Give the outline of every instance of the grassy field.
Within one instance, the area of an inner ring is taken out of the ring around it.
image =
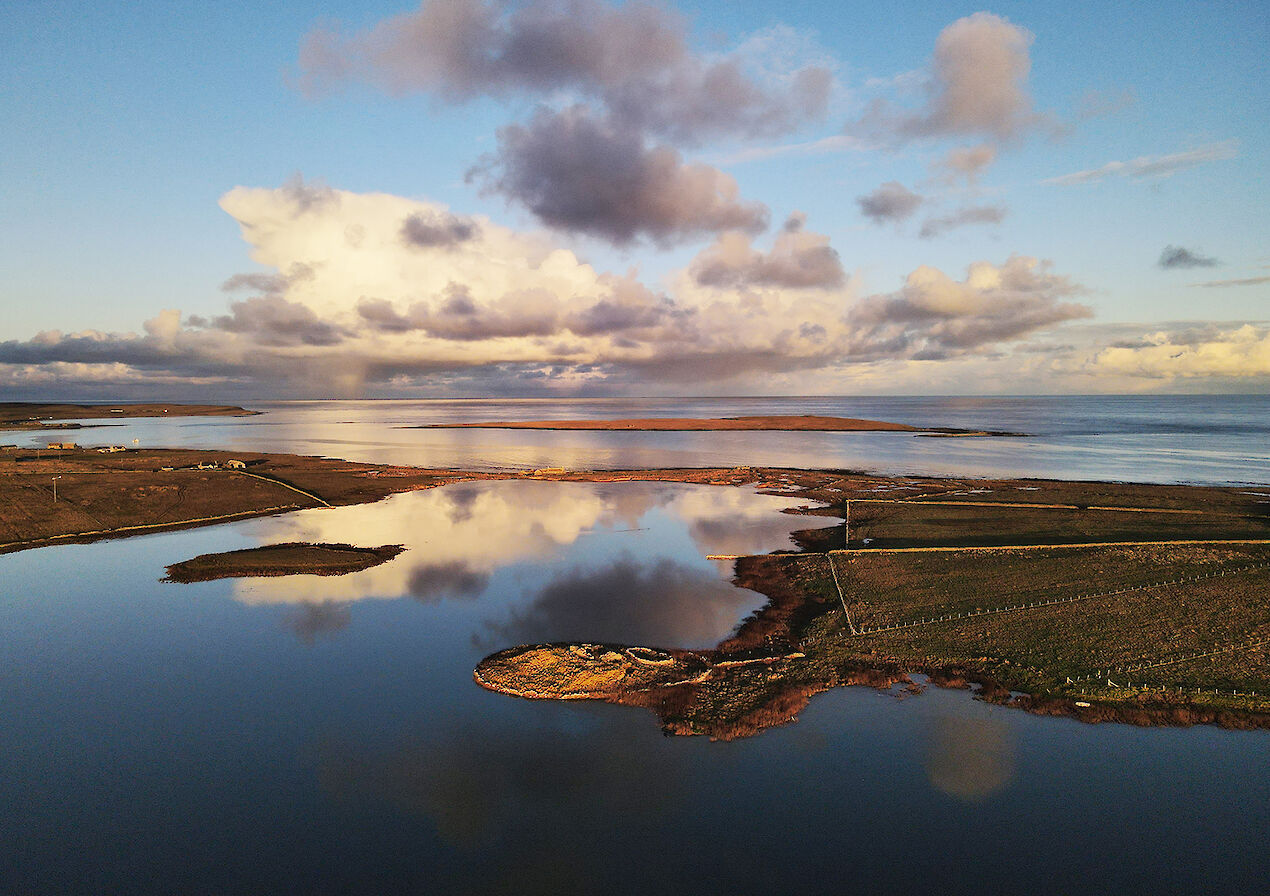
[[[7,451],[0,454],[0,552],[18,550],[58,539],[83,539],[124,536],[134,532],[205,524],[227,518],[274,513],[292,509],[373,501],[399,491],[432,486],[466,477],[449,473],[288,455],[147,448],[102,455],[90,449],[59,451]],[[242,471],[225,467],[230,459],[245,463]]]
[[[926,553],[835,554],[850,624],[841,608],[811,632],[809,654],[820,649],[840,659],[884,658],[910,667],[955,668],[988,676],[1013,689],[1042,694],[1114,696],[1117,691],[1174,688],[1254,692],[1270,710],[1270,672],[1265,645],[1270,643],[1270,545],[1003,550]],[[833,584],[823,573],[817,588]],[[803,561],[818,567],[815,557]]]

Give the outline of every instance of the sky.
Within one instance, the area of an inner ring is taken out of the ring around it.
[[[118,4],[17,0],[0,7],[0,393],[15,399],[196,399],[621,395],[1263,393],[1270,388],[1270,9],[1264,2],[1160,3],[739,2],[625,3],[603,0],[216,3],[146,2]]]

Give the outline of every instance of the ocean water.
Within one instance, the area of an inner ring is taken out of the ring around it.
[[[264,414],[246,418],[138,419],[75,434],[80,442],[186,446],[302,453],[365,461],[482,469],[562,467],[590,469],[756,465],[864,470],[889,474],[996,476],[1210,484],[1270,482],[1270,396],[1095,396],[972,398],[801,398],[263,402],[245,403]],[[822,414],[876,419],[917,425],[1027,433],[1027,438],[931,438],[902,433],[707,432],[703,433],[597,432],[417,429],[439,423],[582,418],[719,417],[762,414]],[[29,444],[40,444],[48,432],[20,435]]]
[[[576,639],[704,648],[725,637],[763,598],[730,584],[731,568],[705,555],[781,550],[808,519],[779,512],[792,502],[742,489],[659,483],[557,483],[513,481],[459,484],[356,507],[311,510],[208,528],[0,555],[0,894],[339,893],[916,893],[1256,893],[1270,875],[1270,732],[1092,726],[982,704],[965,692],[930,689],[918,697],[851,687],[816,696],[795,722],[734,743],[664,736],[648,711],[586,702],[526,701],[482,690],[471,673],[485,654],[514,644]],[[1266,482],[1265,399],[1201,401],[1153,399],[958,400],[626,402],[373,402],[273,404],[258,418],[142,421],[77,434],[78,441],[254,448],[441,466],[661,466],[775,462],[917,472],[1012,473],[1044,458],[1067,466],[1036,473],[1167,481]],[[396,429],[440,420],[654,415],[664,414],[837,413],[926,424],[1035,431],[1028,440],[921,439],[899,435],[540,433]],[[348,576],[226,580],[184,586],[160,581],[165,565],[200,554],[293,539],[407,545],[390,563]]]

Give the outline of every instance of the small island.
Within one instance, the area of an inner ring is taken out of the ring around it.
[[[291,542],[225,552],[205,554],[167,567],[164,581],[180,583],[204,582],[224,578],[285,576],[301,574],[332,576],[361,571],[388,562],[404,551],[403,545],[385,545],[371,548],[342,544]]]

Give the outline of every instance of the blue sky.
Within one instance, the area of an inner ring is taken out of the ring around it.
[[[684,3],[654,7],[657,33],[678,43],[663,65],[640,48],[618,73],[602,58],[563,71],[556,44],[486,70],[444,56],[453,42],[436,32],[461,9],[484,17],[493,55],[540,25],[570,48],[596,37],[588,22],[641,35],[633,6],[600,1],[503,4],[433,0],[428,3],[235,4],[15,2],[0,12],[1,107],[0,232],[0,384],[22,395],[216,393],[257,395],[720,392],[1263,391],[1270,382],[1270,210],[1267,202],[1270,14],[1263,3],[995,3]],[[401,240],[378,251],[318,238],[333,229],[394,241],[410,217],[471,227],[456,244]],[[721,62],[736,64],[747,89],[713,95],[693,78]],[[946,164],[956,150],[982,149],[988,162],[954,179]],[[650,186],[654,159],[677,161],[677,182]],[[638,167],[638,197],[616,187],[623,163]],[[580,186],[591,176],[611,201],[597,209]],[[801,70],[824,74],[823,90],[790,85]],[[303,57],[325,35],[326,69]],[[568,255],[562,269],[541,264],[551,251]],[[746,115],[787,113],[778,125]]]

